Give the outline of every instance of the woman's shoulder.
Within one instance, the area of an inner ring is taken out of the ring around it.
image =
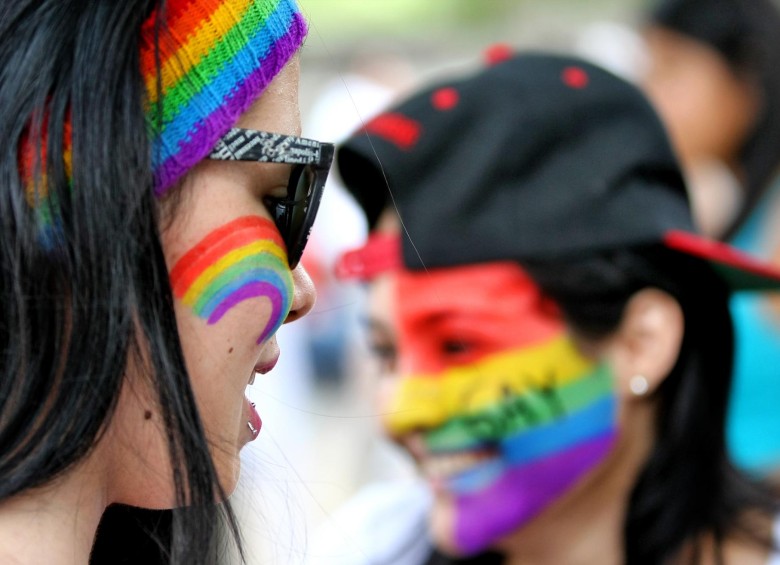
[[[432,546],[427,535],[427,519],[431,502],[431,493],[425,484],[417,481],[395,481],[376,483],[366,486],[344,505],[335,511],[318,530],[308,544],[305,565],[422,565],[432,552]]]

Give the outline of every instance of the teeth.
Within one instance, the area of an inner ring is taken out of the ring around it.
[[[489,452],[462,452],[460,453],[429,455],[422,464],[423,471],[429,478],[444,478],[459,474],[488,460],[496,456]]]

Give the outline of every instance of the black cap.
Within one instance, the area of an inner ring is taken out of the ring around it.
[[[646,99],[636,88],[604,70],[577,59],[545,54],[522,54],[488,67],[473,75],[431,86],[366,124],[340,147],[336,161],[345,184],[362,206],[372,228],[385,206],[396,205],[409,236],[403,239],[403,263],[410,268],[455,266],[489,261],[563,257],[590,251],[667,242],[671,233],[695,233],[682,176],[661,123]],[[749,269],[752,276],[742,285],[733,277],[728,277],[735,286],[779,287],[780,277],[749,261],[734,268],[739,272]],[[686,242],[685,252],[712,260],[713,247]],[[727,264],[733,266],[735,257],[728,247]]]

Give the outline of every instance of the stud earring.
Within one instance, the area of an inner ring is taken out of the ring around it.
[[[642,374],[637,374],[630,379],[629,383],[629,387],[633,395],[639,397],[644,396],[648,392],[649,388],[649,384],[646,378]]]

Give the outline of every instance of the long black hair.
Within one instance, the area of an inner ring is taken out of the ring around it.
[[[557,302],[569,324],[584,335],[597,339],[608,336],[618,328],[628,301],[637,292],[645,288],[656,288],[668,293],[679,303],[683,313],[685,328],[679,356],[674,368],[654,394],[657,398],[656,442],[633,489],[624,526],[625,563],[629,565],[655,565],[678,562],[697,563],[708,539],[715,542],[716,555],[722,560],[721,542],[728,536],[741,536],[761,546],[771,547],[772,543],[750,520],[757,514],[771,515],[778,509],[768,489],[739,473],[728,460],[725,444],[725,420],[731,381],[733,346],[733,331],[728,305],[729,289],[706,263],[658,245],[653,245],[547,260],[521,261],[521,265],[547,295]],[[492,552],[462,560],[451,560],[437,553],[428,564],[499,564],[503,559]]]
[[[216,517],[224,514],[237,541],[239,532],[229,505],[215,502],[224,498],[203,431],[179,341],[168,275],[159,238],[159,204],[153,196],[151,151],[145,118],[146,89],[140,69],[139,50],[141,24],[156,10],[164,10],[164,0],[20,0],[4,3],[0,18],[0,136],[3,141],[0,162],[0,288],[0,353],[5,375],[0,381],[0,502],[54,480],[87,456],[105,431],[115,409],[130,358],[143,369],[156,393],[174,472],[172,478],[180,508],[158,538],[161,558],[167,562],[195,564],[213,562],[209,552],[216,539]],[[35,157],[32,172],[20,166],[20,148],[32,148]],[[72,168],[67,166],[66,139],[72,140]],[[162,519],[146,520],[150,530]]]

